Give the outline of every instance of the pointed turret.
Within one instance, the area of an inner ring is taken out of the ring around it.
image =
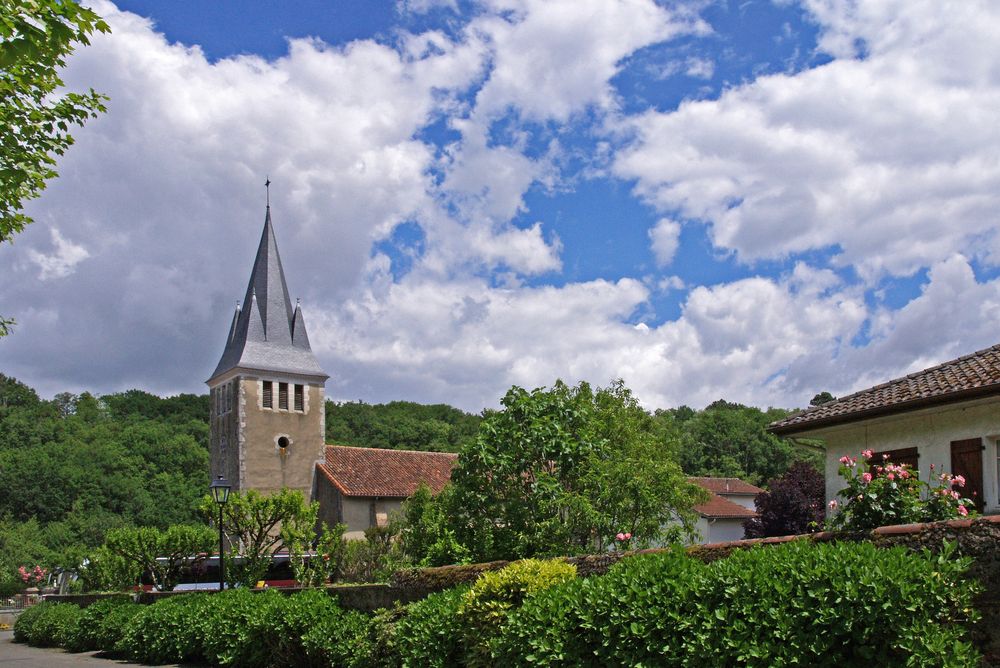
[[[294,313],[292,324],[292,344],[297,348],[301,348],[306,350],[310,350],[310,346],[303,318],[301,306],[297,301]]]
[[[264,226],[242,308],[237,308],[225,349],[210,381],[234,368],[249,370],[284,372],[328,379],[311,351],[300,307],[292,308],[274,233],[269,205],[266,210]]]
[[[229,334],[227,338],[227,346],[232,342],[236,334],[237,329],[239,321],[240,313],[240,302],[237,302],[235,312],[232,320],[230,329]]]

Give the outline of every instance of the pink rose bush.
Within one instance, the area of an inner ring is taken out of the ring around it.
[[[840,458],[839,474],[846,480],[846,487],[838,493],[842,501],[831,501],[830,510],[841,510],[827,520],[828,529],[850,531],[868,531],[881,526],[953,519],[974,515],[974,502],[958,491],[966,485],[964,477],[941,473],[933,478],[934,485],[924,481],[907,465],[892,464],[884,454],[881,460],[875,461],[873,450],[864,450],[859,458],[845,456]]]
[[[616,534],[616,541],[620,543],[620,549],[628,549],[630,541],[633,535],[629,532],[620,532]]]
[[[48,571],[37,565],[31,570],[23,566],[18,567],[18,574],[23,583],[29,586],[40,587],[45,582]]]

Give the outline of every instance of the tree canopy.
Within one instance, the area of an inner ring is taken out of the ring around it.
[[[87,392],[80,395],[65,394],[52,401],[40,400],[34,390],[12,378],[0,375],[0,530],[10,530],[32,523],[35,539],[26,545],[31,553],[21,556],[49,566],[75,566],[88,550],[101,544],[109,530],[132,525],[166,528],[171,525],[201,521],[196,508],[206,490],[208,478],[208,397],[185,395],[163,399],[136,391],[97,398]],[[142,395],[144,402],[125,400]]]
[[[326,433],[328,442],[350,446],[447,452],[457,452],[465,445],[474,441],[481,418],[445,404],[425,405],[404,401],[396,401],[385,404],[369,404],[362,402],[350,402],[336,403],[329,400],[326,405]]]
[[[703,498],[699,489],[688,483],[667,447],[657,439],[653,422],[621,381],[595,391],[586,382],[572,388],[559,381],[551,387],[529,391],[515,386],[503,397],[501,410],[487,412],[475,442],[463,448],[452,478],[454,488],[452,513],[459,541],[478,559],[505,559],[577,553],[602,549],[613,543],[616,532],[631,532],[639,544],[670,540],[692,524],[691,506]]]
[[[796,445],[767,431],[768,424],[789,415],[790,411],[774,408],[764,410],[718,399],[700,412],[687,407],[655,411],[655,417],[664,435],[672,435],[678,440],[680,462],[685,473],[694,476],[737,477],[757,485],[780,476],[796,461],[803,460],[821,466],[817,449]]]

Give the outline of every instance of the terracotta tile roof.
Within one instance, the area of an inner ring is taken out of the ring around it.
[[[704,517],[712,519],[746,519],[756,516],[755,512],[713,493],[709,501],[703,504],[694,506],[694,510]]]
[[[702,487],[713,493],[719,494],[745,496],[755,496],[764,490],[737,478],[707,477],[690,477],[688,481]]]
[[[406,498],[413,494],[421,482],[426,483],[434,493],[439,492],[450,479],[451,471],[457,459],[457,454],[415,451],[366,448],[327,445],[325,449],[325,461],[317,464],[322,473],[345,496]]]
[[[768,430],[781,435],[791,435],[828,425],[839,424],[934,405],[991,395],[1000,394],[1000,344],[959,358],[873,387],[803,411],[771,424]]]

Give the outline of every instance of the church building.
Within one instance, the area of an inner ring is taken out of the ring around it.
[[[301,490],[307,500],[320,500],[320,518],[329,524],[347,523],[349,537],[360,537],[367,527],[379,524],[424,482],[436,493],[447,483],[456,458],[455,454],[360,448],[327,445],[325,439],[325,382],[328,378],[311,350],[301,306],[291,303],[274,233],[268,203],[262,234],[244,299],[236,308],[220,361],[208,381],[211,398],[210,462],[212,479],[223,476],[235,491],[256,490],[266,495],[284,488]]]

